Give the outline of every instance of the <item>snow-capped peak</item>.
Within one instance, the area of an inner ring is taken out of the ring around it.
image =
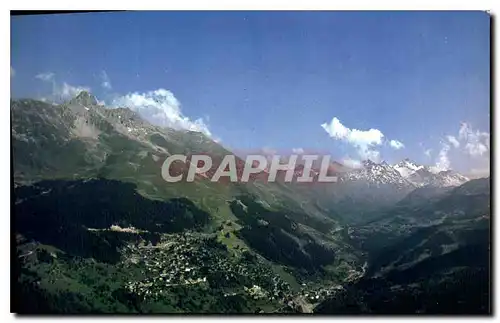
[[[439,187],[458,186],[468,181],[468,178],[451,170],[434,172],[432,167],[421,165],[407,158],[396,164],[391,165],[384,161],[377,163],[371,160],[366,160],[362,161],[362,168],[358,169],[351,169],[343,172],[339,172],[340,180],[344,182],[357,181],[361,181],[376,185],[385,184],[395,185],[402,188],[417,187],[429,185]]]
[[[451,170],[443,171],[437,170],[433,167],[420,165],[412,161],[407,158],[397,164],[391,166],[398,171],[401,175],[403,177],[416,186],[422,186],[429,185],[441,187],[452,186],[458,186],[469,180],[465,177]]]
[[[414,162],[407,158],[397,164],[392,167],[397,170],[400,173],[402,177],[407,178],[412,174],[417,171],[425,167]]]
[[[353,170],[341,175],[341,181],[359,181],[359,180],[379,185],[380,184],[391,184],[403,187],[411,186],[412,184],[405,179],[390,165],[385,162],[379,163],[374,162],[370,160],[366,160],[362,162],[363,167],[360,169]]]
[[[451,170],[446,170],[448,171],[442,171],[437,174],[442,178],[442,185],[445,186],[458,186],[470,180],[468,178],[462,175]]]

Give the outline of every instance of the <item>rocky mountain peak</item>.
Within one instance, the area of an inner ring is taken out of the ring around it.
[[[377,163],[369,159],[362,161],[363,168],[354,170],[342,175],[344,181],[362,181],[378,185],[381,184],[390,184],[395,185],[401,187],[407,187],[412,185],[404,178],[391,166],[385,162]]]
[[[401,174],[402,177],[407,178],[412,174],[417,171],[424,168],[424,166],[414,162],[408,158],[406,158],[394,165],[392,167]]]
[[[354,181],[362,180],[370,183],[389,184],[394,184],[403,187],[417,187],[429,185],[437,187],[441,187],[458,186],[468,181],[469,179],[451,170],[435,173],[431,171],[431,167],[421,165],[407,158],[396,164],[391,165],[384,161],[377,163],[368,159],[362,162],[363,168],[350,171],[343,175],[343,181]]]
[[[469,179],[451,170],[443,171],[439,172],[433,171],[432,167],[424,166],[405,158],[404,160],[392,166],[396,170],[400,173],[402,177],[406,179],[413,184],[417,186],[424,186],[429,185],[437,187],[444,187],[461,185]]]
[[[98,103],[97,98],[93,95],[87,91],[81,91],[77,96],[70,101],[70,103],[77,103],[86,106],[97,105]]]
[[[378,164],[373,161],[369,159],[367,159],[362,161],[362,165],[366,168],[369,168],[374,166]]]

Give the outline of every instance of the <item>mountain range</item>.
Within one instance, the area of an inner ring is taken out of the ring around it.
[[[338,183],[272,183],[258,177],[247,183],[215,183],[199,175],[194,182],[168,183],[161,178],[161,166],[169,155],[205,153],[220,157],[232,153],[202,133],[155,126],[127,107],[105,107],[89,92],[82,92],[72,99],[57,105],[31,99],[11,100],[14,195],[14,231],[16,242],[15,280],[18,291],[13,307],[19,313],[77,313],[266,312],[297,312],[344,313],[353,308],[360,313],[385,313],[394,307],[380,305],[387,299],[405,299],[398,311],[435,313],[463,303],[473,313],[489,313],[487,283],[466,296],[464,285],[454,284],[467,274],[487,282],[489,250],[490,178],[471,180],[451,170],[440,171],[406,159],[394,165],[366,160],[356,170],[333,161],[330,168],[339,178]],[[428,304],[421,299],[441,301],[454,294],[463,295],[444,307]],[[350,304],[361,293],[366,300]],[[444,294],[436,293],[450,281]],[[420,303],[411,303],[415,294]],[[299,166],[294,175],[299,176],[302,170]]]

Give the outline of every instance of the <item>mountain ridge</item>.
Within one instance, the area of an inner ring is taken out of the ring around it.
[[[23,270],[19,277],[19,285],[31,295],[49,298],[53,289],[64,295],[84,295],[53,283],[56,279],[64,279],[86,291],[86,311],[98,305],[104,311],[113,311],[112,304],[120,306],[120,311],[149,312],[154,305],[165,311],[193,309],[208,311],[233,311],[254,310],[266,305],[266,311],[294,312],[299,308],[308,310],[336,293],[375,271],[384,275],[390,266],[412,270],[414,251],[421,253],[420,243],[430,239],[440,246],[441,231],[454,241],[461,241],[461,235],[472,235],[472,243],[478,234],[467,232],[467,225],[472,224],[482,230],[489,217],[487,207],[489,184],[482,181],[469,181],[461,185],[456,181],[446,181],[454,172],[434,173],[440,179],[426,185],[412,183],[410,176],[425,167],[405,173],[407,179],[392,165],[365,160],[362,168],[352,169],[332,160],[330,170],[340,178],[337,183],[316,183],[307,186],[300,183],[269,182],[259,177],[247,183],[213,182],[199,175],[193,183],[168,183],[160,176],[163,160],[173,154],[209,154],[217,158],[232,153],[203,133],[159,127],[151,124],[129,108],[108,108],[98,104],[96,98],[86,92],[62,104],[54,105],[35,100],[11,100],[15,198],[19,265]],[[158,273],[182,285],[186,276],[190,277],[185,287],[174,287],[164,299],[165,281],[158,278]],[[196,295],[192,304],[205,303],[197,306],[173,300],[182,289],[188,295]],[[379,246],[396,248],[406,262],[395,258]],[[60,311],[58,306],[67,300],[63,297],[47,307],[54,311]],[[102,271],[110,275],[96,286],[90,277],[101,277]],[[150,292],[159,293],[162,305],[149,299]],[[224,309],[215,306],[238,294]],[[394,246],[392,239],[414,242]],[[302,175],[303,167],[297,166],[295,176]],[[424,230],[429,226],[440,226],[438,230]],[[380,254],[383,261],[376,262],[374,254]],[[54,273],[51,266],[62,268],[59,273]],[[162,266],[175,263],[168,271]],[[185,265],[192,260],[198,265]],[[64,309],[77,309],[74,304]],[[464,239],[465,252],[469,246]]]

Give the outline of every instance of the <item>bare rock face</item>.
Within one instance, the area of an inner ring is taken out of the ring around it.
[[[93,106],[98,104],[98,102],[95,96],[90,93],[86,91],[81,91],[76,97],[71,100],[70,99],[70,103],[83,105],[84,106]]]

